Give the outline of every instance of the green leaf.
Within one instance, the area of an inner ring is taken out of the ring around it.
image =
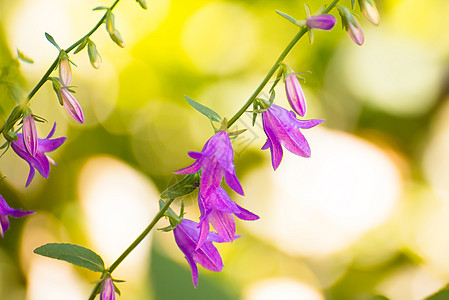
[[[187,96],[184,96],[188,103],[196,110],[210,119],[211,121],[220,122],[222,121],[221,117],[214,111],[211,109],[195,101]]]
[[[143,9],[147,9],[148,6],[147,5],[146,0],[136,0]]]
[[[45,31],[45,36],[48,41],[52,44],[60,51],[61,49],[58,44],[57,44],[52,36],[46,32]]]
[[[23,61],[29,63],[34,63],[34,60],[29,57],[19,50],[17,49],[18,58]]]
[[[103,6],[97,6],[99,7],[95,7],[95,8],[91,10],[95,11],[104,10],[109,10],[109,7]]]
[[[192,193],[199,185],[199,175],[198,173],[194,173],[192,174],[186,175],[181,181],[171,186],[164,191],[162,192],[161,197],[163,199],[170,199],[179,197]]]
[[[445,286],[445,287],[434,294],[426,298],[426,300],[444,300],[449,299],[449,284]]]
[[[86,268],[95,272],[103,272],[105,269],[104,263],[101,257],[97,254],[91,250],[87,248],[73,244],[61,243],[50,243],[39,247],[34,250],[34,253],[51,258],[62,260],[78,266]]]
[[[83,39],[83,40],[74,52],[74,54],[76,54],[82,50],[84,49],[87,44],[89,40],[90,39],[87,38]]]

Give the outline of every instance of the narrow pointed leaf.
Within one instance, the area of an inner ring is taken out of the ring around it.
[[[289,21],[296,25],[297,25],[297,20],[287,14],[280,11],[276,10],[276,14],[277,13],[288,20]]]
[[[62,260],[78,266],[86,268],[95,272],[103,272],[105,268],[103,259],[97,254],[91,250],[87,248],[73,244],[59,243],[50,243],[39,247],[34,250],[34,253],[51,258]]]
[[[23,61],[29,63],[34,63],[34,60],[29,57],[19,50],[17,49],[18,58]]]
[[[171,186],[164,191],[162,192],[161,197],[163,199],[168,199],[180,197],[189,194],[195,190],[198,187],[199,177],[198,173],[194,173],[192,174],[186,175],[181,181]]]
[[[192,99],[187,96],[185,96],[185,98],[190,105],[196,110],[210,119],[211,121],[220,122],[222,121],[221,117],[214,111],[211,109],[199,103]]]
[[[46,32],[45,31],[45,36],[48,41],[52,44],[59,50],[61,50],[61,49],[58,44],[57,44],[52,36]]]
[[[77,48],[74,52],[74,54],[76,54],[82,50],[84,49],[87,44],[89,40],[88,38],[85,38]]]
[[[109,10],[109,7],[103,6],[97,6],[99,7],[95,7],[95,8],[91,10],[95,11],[104,10]]]

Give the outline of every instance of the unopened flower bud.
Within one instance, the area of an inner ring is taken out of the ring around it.
[[[289,103],[291,107],[298,115],[303,116],[305,115],[307,109],[306,104],[305,97],[298,79],[295,73],[290,73],[285,80],[285,85],[286,93]]]
[[[362,45],[364,41],[364,37],[363,32],[360,25],[353,15],[352,14],[347,7],[342,6],[338,6],[338,10],[342,19],[343,24],[348,33],[348,34],[353,41],[358,45]]]
[[[37,132],[35,122],[33,115],[32,116],[31,114],[26,116],[23,120],[23,130],[22,128],[23,136],[23,140],[25,147],[27,151],[31,156],[35,156],[36,152],[37,152],[38,142]]]
[[[82,109],[80,105],[73,95],[65,88],[60,89],[64,107],[72,118],[79,123],[84,123],[84,117]]]
[[[329,30],[333,28],[336,22],[336,18],[332,15],[328,14],[325,14],[321,15],[317,15],[309,17],[306,20],[306,24],[309,28],[313,28],[325,30]]]
[[[100,295],[100,300],[115,300],[115,293],[114,284],[112,279],[109,275],[107,278],[103,280]]]
[[[95,44],[93,41],[89,40],[88,43],[88,54],[90,62],[93,67],[97,69],[100,67],[101,57],[98,52]]]
[[[60,61],[59,66],[59,79],[63,86],[67,86],[70,85],[71,80],[72,76],[70,62],[67,55],[64,52],[63,56]]]
[[[123,40],[120,34],[116,28],[115,27],[115,18],[114,14],[110,11],[109,11],[106,18],[106,28],[111,38],[118,46],[123,48],[125,45]]]
[[[373,0],[359,0],[359,4],[362,11],[365,17],[373,24],[377,26],[379,23],[380,16],[375,3]]]

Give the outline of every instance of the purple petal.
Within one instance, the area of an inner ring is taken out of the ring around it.
[[[196,289],[198,282],[199,271],[198,273],[198,268],[194,259],[193,256],[189,255],[185,255],[185,257],[191,268],[192,278],[192,280]]]
[[[61,138],[51,139],[39,139],[39,144],[38,148],[39,152],[50,152],[55,150],[61,146],[65,141],[68,138],[64,137],[59,137]]]
[[[100,298],[100,300],[115,300],[115,291],[113,282],[111,278],[109,277],[107,277],[102,283]]]
[[[219,235],[227,242],[233,242],[235,234],[236,231],[234,218],[232,214],[215,210],[213,210],[208,217],[210,222]]]
[[[296,120],[297,124],[297,128],[298,127],[302,129],[309,129],[320,124],[325,120],[322,119],[314,119],[310,120]]]
[[[236,176],[235,172],[231,173],[227,172],[225,174],[225,178],[226,182],[228,185],[230,187],[236,192],[241,195],[244,195],[244,193],[240,183],[237,177]]]
[[[46,139],[50,139],[53,135],[55,132],[56,126],[56,122],[54,122],[54,124],[51,130],[47,136]]]
[[[201,167],[201,163],[198,159],[197,161],[192,164],[192,165],[174,172],[172,173],[179,174],[190,174],[195,173],[199,171]]]
[[[8,229],[10,224],[9,219],[7,215],[0,215],[0,235],[3,239],[4,235],[4,231],[5,233]]]
[[[239,210],[239,212],[238,213],[234,213],[236,217],[237,217],[242,220],[244,220],[251,221],[256,220],[260,218],[259,216],[241,207],[236,204],[238,206]]]
[[[199,236],[196,247],[195,248],[196,251],[203,245],[206,240],[208,236],[210,227],[209,224],[208,216],[205,216],[200,219],[199,227],[200,229]]]
[[[31,182],[34,177],[35,173],[35,172],[34,168],[30,165],[30,171],[28,176],[27,179],[25,187],[27,187]]]

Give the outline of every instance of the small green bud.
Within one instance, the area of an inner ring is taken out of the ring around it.
[[[148,8],[146,0],[136,0],[143,9],[147,9]]]
[[[89,38],[88,45],[88,54],[91,65],[96,69],[98,69],[100,66],[101,61],[101,57],[98,51],[97,50],[95,43],[91,40]]]
[[[108,11],[106,18],[106,28],[111,38],[119,47],[123,48],[125,45],[123,40],[120,34],[116,28],[115,27],[115,18],[114,14],[110,11]]]

